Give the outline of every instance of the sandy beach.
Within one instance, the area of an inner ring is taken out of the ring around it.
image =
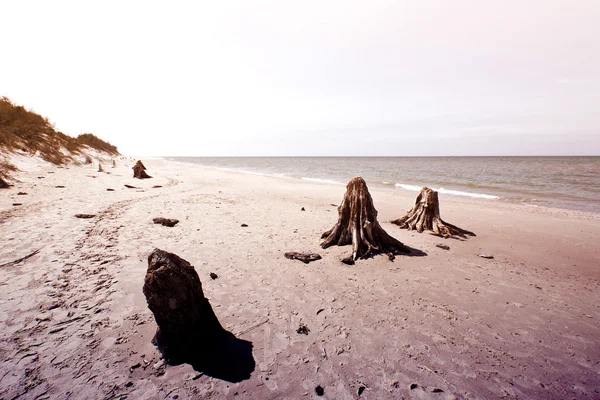
[[[388,222],[403,215],[413,205],[415,193],[370,189],[382,226],[388,233],[417,251],[390,261],[384,254],[349,266],[339,262],[351,252],[349,246],[320,249],[320,234],[334,226],[345,186],[246,174],[155,159],[142,159],[153,179],[133,180],[131,169],[136,159],[118,159],[116,169],[106,162],[101,173],[97,165],[58,167],[30,157],[16,158],[18,184],[0,192],[0,399],[182,399],[215,398],[291,399],[306,398],[349,399],[587,399],[600,398],[600,214],[440,196],[442,219],[478,234],[466,240],[448,239],[399,229]],[[155,247],[172,252],[190,262],[199,274],[204,292],[222,325],[251,350],[252,364],[242,380],[206,374],[188,364],[166,365],[151,340],[157,328],[142,291],[148,256]],[[324,258],[308,264],[284,258],[285,251],[315,251]],[[173,228],[152,224],[153,217],[177,218],[180,222]],[[94,214],[90,219],[74,218],[77,213]],[[309,329],[306,335],[296,332],[302,323]],[[314,388],[324,389],[321,397]]]

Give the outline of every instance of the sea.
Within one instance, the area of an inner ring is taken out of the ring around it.
[[[245,173],[284,177],[344,186],[353,177],[362,176],[370,187],[416,193],[424,186],[437,190],[440,196],[457,196],[493,201],[520,203],[536,207],[550,207],[600,213],[600,156],[559,156],[553,157],[166,157],[173,161],[196,164]]]

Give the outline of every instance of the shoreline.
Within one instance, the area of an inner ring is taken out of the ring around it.
[[[512,204],[521,204],[534,207],[554,208],[596,214],[600,214],[600,205],[591,205],[582,198],[566,200],[558,198],[552,198],[543,193],[527,192],[520,189],[514,189],[483,185],[463,185],[459,183],[434,183],[424,185],[438,192],[441,197],[455,198],[460,197],[494,201]],[[218,165],[207,163],[178,160],[187,158],[198,160],[204,158],[213,160],[218,159],[230,160],[259,159],[263,160],[270,159],[278,160],[285,159],[315,159],[328,160],[336,157],[161,157],[165,160],[181,163],[185,165],[200,165],[226,171],[236,172],[253,175],[260,175],[304,180],[339,185],[345,185],[353,176],[348,176],[346,180],[334,177],[324,177],[309,173],[305,175],[285,171],[286,167],[279,172],[269,172],[261,170],[259,166],[240,166]],[[404,183],[367,178],[362,174],[366,181],[373,188],[417,194],[423,185],[409,180]],[[340,157],[344,159],[361,159],[366,157]],[[418,160],[424,157],[412,157],[411,159]],[[381,157],[370,157],[370,159],[381,159]],[[495,157],[473,157],[478,159]],[[388,157],[393,160],[399,157]],[[446,157],[436,157],[441,160]],[[535,159],[541,157],[529,157]],[[469,190],[475,187],[475,191]]]
[[[350,267],[339,262],[350,250],[349,246],[320,249],[320,234],[333,226],[346,186],[222,171],[199,165],[188,166],[164,159],[141,158],[153,179],[132,179],[131,167],[137,159],[128,158],[99,174],[96,165],[59,168],[37,160],[16,176],[21,182],[0,194],[0,265],[40,251],[18,264],[2,267],[0,286],[0,397],[94,398],[126,395],[132,398],[289,398],[313,398],[317,386],[324,388],[325,398],[357,398],[358,387],[366,386],[360,398],[594,398],[600,381],[600,309],[596,300],[600,294],[600,215],[589,213],[460,198],[440,198],[442,219],[478,234],[467,240],[448,239],[402,230],[388,222],[412,207],[416,194],[370,189],[382,228],[424,256],[397,256],[393,262],[380,255]],[[190,364],[166,365],[151,340],[157,327],[141,291],[149,254],[155,247],[172,252],[190,262],[198,272],[204,291],[222,325],[239,339],[250,342],[255,366],[248,379],[232,383],[195,370]],[[285,259],[285,251],[317,251],[324,258],[308,264]],[[154,217],[177,218],[180,222],[172,229],[151,223]],[[90,220],[73,218],[76,213],[95,214]],[[296,333],[300,323],[310,328],[307,335]],[[489,260],[478,257],[481,252],[495,257]],[[449,246],[450,251],[436,247],[440,242]]]

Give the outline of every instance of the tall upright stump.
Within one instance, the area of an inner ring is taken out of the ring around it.
[[[144,179],[153,178],[146,173],[146,168],[143,163],[139,159],[134,166],[135,167],[132,167],[134,173],[133,177],[136,178],[140,179]]]
[[[163,353],[167,359],[177,359],[185,356],[193,349],[200,347],[209,347],[223,338],[226,332],[217,319],[208,300],[204,296],[200,280],[194,268],[190,263],[174,254],[156,248],[148,257],[148,267],[143,288],[143,292],[146,298],[148,306],[154,315],[158,328],[153,341]]]
[[[440,214],[438,192],[424,186],[417,197],[413,208],[404,216],[391,222],[399,226],[403,229],[414,230],[421,233],[425,230],[431,231],[435,234],[447,238],[453,236],[459,236],[464,238],[467,236],[475,236],[475,233],[468,231],[446,222],[441,219]]]
[[[407,254],[411,252],[410,248],[405,245],[385,232],[377,220],[377,211],[374,207],[373,202],[365,181],[362,177],[356,177],[347,184],[344,198],[338,209],[339,218],[333,228],[323,233],[321,247],[327,248],[333,245],[342,246],[352,244],[352,254],[344,262],[352,262],[360,258],[364,259],[380,253],[388,254],[391,260],[397,254]]]

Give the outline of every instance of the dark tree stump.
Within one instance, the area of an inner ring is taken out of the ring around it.
[[[364,259],[380,253],[385,253],[391,256],[398,254],[409,254],[411,249],[385,232],[377,220],[377,212],[374,207],[372,199],[365,182],[360,176],[351,180],[348,184],[344,199],[338,208],[339,218],[335,226],[330,230],[323,233],[321,246],[325,248],[335,245],[344,246],[352,243],[352,254],[350,258],[354,260],[360,258]]]
[[[2,189],[9,188],[10,186],[1,176],[0,178],[0,189]]]
[[[209,347],[223,338],[226,333],[216,317],[208,300],[204,296],[200,280],[194,268],[190,263],[174,254],[162,250],[156,249],[148,256],[148,267],[143,288],[143,292],[146,298],[148,306],[154,315],[158,328],[153,341],[168,359],[185,358],[192,349],[198,349],[200,345]]]
[[[404,216],[391,222],[399,226],[403,229],[414,230],[421,233],[425,230],[431,231],[435,234],[446,238],[457,235],[464,238],[468,235],[475,236],[474,233],[460,228],[446,222],[441,219],[440,215],[438,193],[435,191],[426,187],[423,187],[417,197],[413,208]]]
[[[139,160],[138,160],[132,169],[133,169],[134,173],[133,177],[136,178],[140,179],[144,179],[153,178],[150,176],[145,172],[146,168],[143,163]]]

